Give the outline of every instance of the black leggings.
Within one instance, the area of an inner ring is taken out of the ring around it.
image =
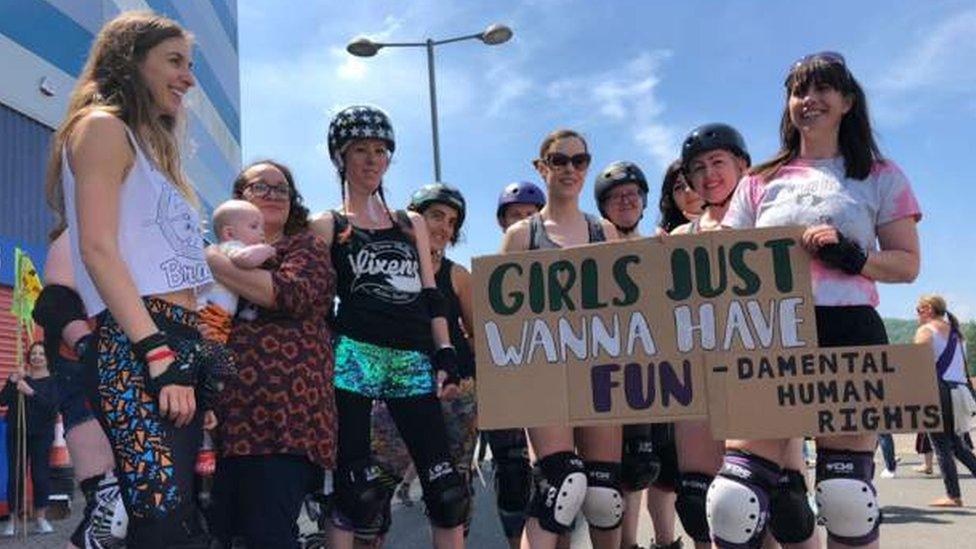
[[[940,468],[947,495],[953,498],[960,498],[961,494],[958,475],[958,470],[955,462],[957,458],[976,477],[976,455],[969,449],[955,430],[949,383],[939,380],[939,388],[944,430],[940,432],[928,432]]]
[[[386,399],[386,404],[400,434],[416,467],[417,473],[426,492],[428,482],[428,470],[432,465],[451,460],[446,429],[440,402],[433,393],[409,397]],[[368,458],[371,453],[371,413],[373,399],[356,393],[337,388],[335,392],[338,417],[338,444],[337,467],[341,468]]]
[[[26,438],[26,455],[29,466],[34,499],[34,509],[47,508],[50,491],[50,477],[49,454],[53,441],[53,432],[40,434],[29,434]],[[22,510],[23,506],[24,482],[24,467],[21,456],[18,456],[18,444],[16,439],[17,429],[13,426],[8,426],[7,443],[8,472],[7,487],[7,500],[11,505],[12,509]]]

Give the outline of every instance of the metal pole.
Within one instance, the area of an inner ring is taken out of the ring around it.
[[[434,60],[434,41],[427,38],[426,43],[428,67],[431,116],[433,145],[434,162],[435,182],[441,182],[441,173],[439,144],[438,123],[435,79]]]

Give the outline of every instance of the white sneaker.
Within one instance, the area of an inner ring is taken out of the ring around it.
[[[896,478],[896,472],[891,470],[885,469],[880,473],[880,478],[885,479],[891,479]]]
[[[2,537],[13,537],[16,532],[16,520],[12,515],[9,520],[2,533]]]
[[[54,532],[54,530],[50,523],[44,518],[36,518],[35,533],[40,534],[49,534]]]

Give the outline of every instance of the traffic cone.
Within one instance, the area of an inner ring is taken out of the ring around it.
[[[49,503],[48,518],[57,520],[70,516],[72,498],[74,493],[74,474],[72,465],[64,436],[64,428],[62,418],[59,413],[55,426],[55,438],[49,454],[49,461],[51,473],[51,493],[49,497]]]

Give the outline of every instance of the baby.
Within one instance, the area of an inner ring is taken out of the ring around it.
[[[275,248],[265,243],[264,222],[263,216],[259,209],[249,202],[241,200],[228,200],[218,206],[213,212],[213,230],[219,243],[218,248],[238,267],[244,269],[255,269],[277,254]],[[201,311],[201,321],[211,328],[209,337],[225,344],[229,332],[231,319],[237,310],[238,296],[219,283],[215,283],[199,298],[203,307]]]

